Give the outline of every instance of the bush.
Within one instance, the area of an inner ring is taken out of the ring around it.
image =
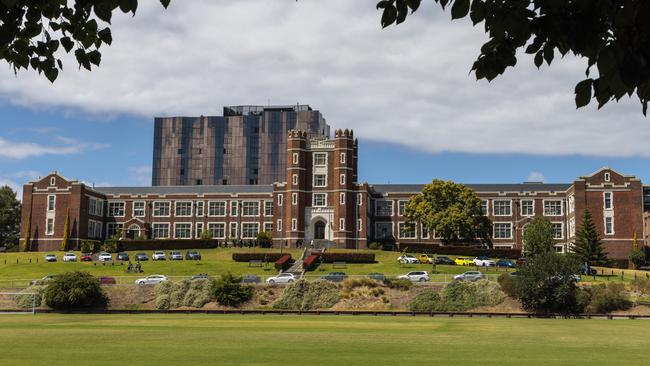
[[[375,263],[375,254],[367,252],[326,252],[321,255],[321,261],[324,263],[342,262],[353,263]]]
[[[235,276],[230,273],[226,273],[214,282],[214,291],[216,300],[220,305],[235,307],[250,300],[253,296],[253,287],[248,285],[241,285],[241,277]]]
[[[453,255],[477,257],[478,256],[487,256],[491,258],[503,258],[516,259],[522,256],[521,250],[516,249],[491,248],[468,246],[444,246],[431,244],[417,243],[413,244],[407,243],[399,243],[397,246],[397,250],[402,251],[407,250],[411,252],[434,254]]]
[[[310,254],[303,262],[303,268],[307,271],[313,270],[319,263],[319,255],[314,254]]]
[[[500,275],[497,280],[500,286],[502,291],[509,296],[513,298],[518,298],[516,279],[516,277],[511,275],[507,273],[503,273],[505,274]]]
[[[35,285],[27,287],[23,290],[17,295],[15,295],[14,300],[17,307],[23,309],[32,308],[33,304],[36,308],[37,307],[41,306],[42,302],[43,294],[45,286],[39,285]],[[31,295],[26,295],[29,293]]]
[[[260,231],[257,236],[257,242],[259,246],[264,247],[271,247],[272,243],[272,233],[270,232],[264,231]]]
[[[642,294],[646,295],[650,295],[650,280],[646,279],[635,279],[631,284],[632,290],[633,290]]]
[[[631,252],[629,255],[629,260],[634,264],[636,269],[637,268],[642,267],[646,265],[646,255],[644,249],[639,249],[641,250],[636,250]]]
[[[290,254],[286,254],[281,257],[275,262],[275,269],[280,270],[285,270],[290,265],[291,261],[291,256]]]
[[[385,278],[383,282],[385,285],[392,289],[396,289],[404,291],[406,291],[410,290],[413,285],[411,281],[407,279],[397,279]]]
[[[156,309],[161,310],[166,310],[170,308],[171,301],[170,300],[170,295],[162,295],[156,297],[155,304]]]
[[[191,240],[183,239],[162,239],[142,240],[136,239],[138,240],[122,240],[123,251],[149,250],[171,250],[175,249],[179,250],[188,249],[210,249],[218,247],[219,241],[215,239],[204,240],[200,239]]]
[[[232,253],[232,259],[236,262],[248,262],[252,260],[260,260],[270,262],[275,262],[283,256],[288,254],[284,253],[276,252],[258,252],[256,253]]]
[[[211,301],[214,290],[213,286],[214,284],[213,280],[203,279],[192,280],[183,300],[183,305],[189,307],[202,308],[206,304]]]
[[[408,306],[411,311],[418,312],[429,312],[438,311],[441,307],[441,300],[440,296],[435,290],[427,289],[416,296],[414,300],[409,303]]]
[[[103,250],[109,253],[117,253],[122,251],[122,242],[118,240],[111,239],[107,240],[106,240],[103,246]]]
[[[105,307],[109,301],[101,288],[99,280],[86,272],[75,271],[77,272],[68,272],[54,278],[48,283],[44,292],[45,303],[50,307],[56,309],[67,309],[97,307]]]
[[[475,282],[459,281],[453,281],[445,286],[441,292],[442,303],[441,308],[447,311],[463,311],[480,306],[492,306],[497,305],[503,301],[505,294],[501,291],[498,283],[486,280],[480,280]]]
[[[183,302],[186,294],[190,287],[191,281],[187,279],[174,283],[173,289],[170,295],[170,307],[175,308],[183,306]]]
[[[628,309],[632,306],[632,302],[627,298],[624,285],[619,283],[610,283],[606,285],[597,285],[585,290],[585,292],[589,294],[590,299],[589,304],[586,309],[588,312],[603,313],[611,312],[611,311]]]
[[[378,242],[372,242],[368,244],[368,249],[375,250],[379,250],[383,248],[383,244]]]
[[[279,309],[304,310],[320,309],[329,308],[336,304],[339,300],[339,290],[336,284],[325,280],[318,280],[311,282],[304,280],[300,280],[288,285],[281,297],[272,307]]]
[[[96,253],[100,251],[101,249],[102,244],[100,241],[96,240],[85,240],[81,242],[80,247],[80,251],[83,253]]]
[[[380,284],[377,281],[369,278],[365,278],[348,278],[343,281],[342,286],[342,291],[351,291],[358,287],[376,288]]]

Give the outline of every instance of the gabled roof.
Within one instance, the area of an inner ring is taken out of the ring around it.
[[[599,169],[586,176],[581,176],[580,179],[584,179],[595,176],[596,175],[603,171],[607,170],[614,173],[626,178],[636,178],[635,176],[622,174],[619,172],[607,166],[604,166]]]
[[[138,187],[95,187],[93,190],[100,193],[108,195],[122,194],[135,195],[140,195],[153,194],[157,195],[180,194],[208,194],[212,193],[217,194],[252,193],[273,193],[273,185],[194,185],[192,186],[160,186]]]
[[[521,184],[464,184],[468,187],[476,191],[485,193],[494,192],[537,192],[541,191],[546,192],[564,192],[570,188],[572,184],[564,183],[523,183]],[[375,191],[379,193],[420,193],[425,185],[423,184],[371,184]]]

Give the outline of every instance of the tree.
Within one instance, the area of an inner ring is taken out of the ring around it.
[[[452,242],[480,240],[485,244],[491,245],[491,224],[488,218],[481,212],[481,201],[475,191],[465,186],[451,181],[434,180],[429,184],[425,185],[421,193],[410,198],[406,205],[404,215],[410,223],[420,222],[425,230],[436,233],[442,240],[445,245]]]
[[[480,49],[480,54],[471,68],[477,79],[492,80],[504,73],[507,67],[515,67],[517,60],[517,52],[525,48],[525,52],[534,56],[534,63],[539,69],[545,61],[549,66],[558,51],[561,56],[571,53],[587,60],[586,74],[587,78],[577,83],[575,90],[575,101],[577,108],[587,105],[594,96],[600,108],[611,100],[618,100],[626,95],[636,94],[642,105],[642,111],[646,116],[650,92],[650,16],[650,2],[641,0],[434,0],[444,9],[451,4],[451,19],[465,18],[468,14],[474,26],[482,22],[489,39]],[[384,28],[390,25],[403,23],[410,12],[416,12],[422,0],[380,0],[376,7],[382,10],[381,24]],[[590,78],[590,70],[596,66],[598,76]]]
[[[640,267],[645,266],[646,262],[646,256],[644,248],[639,248],[637,234],[635,230],[633,237],[633,250],[629,253],[628,258],[634,265],[637,269]]]
[[[270,247],[272,242],[272,232],[262,231],[258,233],[257,238],[258,245],[262,247]]]
[[[253,287],[248,285],[241,285],[241,277],[235,276],[229,272],[224,274],[217,279],[214,284],[215,297],[217,302],[221,305],[235,307],[251,299],[253,295]]]
[[[100,46],[112,44],[112,35],[109,27],[103,27],[98,23],[106,23],[110,25],[112,16],[118,9],[122,12],[135,14],[139,0],[77,0],[73,2],[66,0],[0,0],[0,57],[11,65],[16,73],[21,68],[27,69],[31,68],[45,75],[48,80],[54,82],[63,68],[63,61],[56,56],[61,46],[67,54],[73,51],[79,66],[91,71],[92,65],[99,66],[101,59]],[[171,0],[160,0],[161,4],[167,8]]]
[[[69,210],[68,208],[66,215],[65,222],[64,220],[64,225],[63,234],[60,246],[61,251],[67,251],[69,247],[70,230],[69,227],[70,222],[69,215]]]
[[[590,266],[597,265],[604,265],[608,263],[608,259],[606,254],[604,251],[602,242],[596,227],[593,221],[591,213],[587,210],[584,210],[582,225],[576,233],[576,237],[572,249],[574,253],[581,262],[582,263],[586,263]]]
[[[555,243],[553,225],[546,217],[537,216],[531,220],[531,222],[526,225],[523,237],[525,255],[529,257],[534,257],[540,254],[553,251]]]
[[[0,246],[13,247],[19,242],[20,232],[20,217],[21,205],[16,196],[16,193],[8,186],[2,186],[0,189]]]
[[[203,229],[200,234],[200,239],[204,240],[208,240],[212,238],[212,235],[210,231],[206,229]]]
[[[57,309],[87,308],[92,307],[106,307],[108,300],[100,286],[99,279],[86,272],[75,271],[77,272],[68,272],[55,277],[48,283],[43,295],[47,306]]]

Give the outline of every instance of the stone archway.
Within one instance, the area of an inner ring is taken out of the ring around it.
[[[314,239],[325,239],[326,222],[325,224],[325,222],[321,220],[317,220],[314,224]]]

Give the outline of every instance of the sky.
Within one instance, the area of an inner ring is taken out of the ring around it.
[[[97,185],[149,185],[150,181],[154,116],[195,115],[219,115],[223,105],[260,104],[308,104],[321,111],[332,128],[352,128],[360,141],[360,180],[375,183],[423,183],[437,178],[469,183],[510,183],[527,181],[568,182],[606,166],[650,183],[650,121],[642,116],[639,101],[626,98],[597,110],[594,104],[576,111],[573,99],[573,88],[584,76],[586,61],[568,55],[538,70],[529,55],[519,54],[517,66],[491,82],[477,80],[469,71],[486,37],[481,27],[474,27],[467,21],[454,21],[433,2],[427,2],[403,24],[381,30],[375,0],[286,0],[270,1],[174,0],[166,11],[155,1],[141,1],[136,16],[118,15],[112,21],[113,46],[102,48],[102,65],[91,72],[81,69],[71,57],[62,55],[65,69],[53,85],[33,71],[15,73],[6,65],[0,68],[0,182],[20,191],[21,184],[55,170],[67,177]]]

